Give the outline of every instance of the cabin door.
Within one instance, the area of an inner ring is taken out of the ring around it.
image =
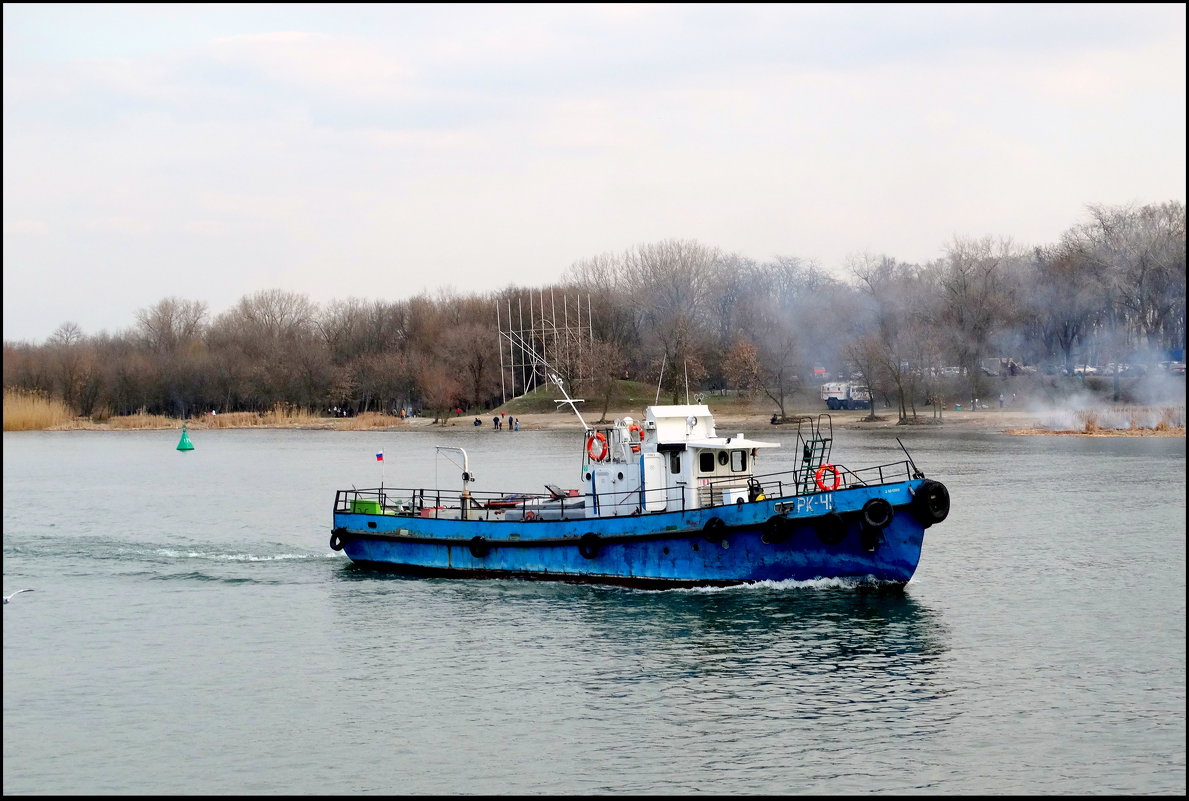
[[[664,455],[659,453],[645,453],[643,457],[643,470],[644,482],[642,506],[645,512],[657,512],[665,510],[667,499],[666,483],[667,461]]]

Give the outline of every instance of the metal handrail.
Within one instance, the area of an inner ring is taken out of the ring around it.
[[[503,513],[515,509],[520,511],[522,519],[542,502],[557,501],[557,511],[565,518],[567,500],[586,502],[587,495],[555,497],[551,495],[470,491],[465,495],[460,491],[443,491],[439,489],[382,487],[336,491],[335,513],[349,513],[360,507],[355,501],[371,501],[377,505],[381,514],[400,516],[426,516],[426,510],[433,510],[435,518],[442,509],[461,510],[465,499],[468,519],[490,520],[503,518]],[[622,510],[625,515],[646,514],[647,500],[659,496],[666,500],[666,511],[675,511],[670,504],[680,494],[680,512],[688,509],[687,490],[699,493],[705,488],[710,489],[710,504],[701,504],[701,508],[723,506],[721,489],[753,486],[769,500],[815,494],[826,492],[811,481],[806,487],[798,469],[767,474],[712,478],[706,484],[691,488],[684,484],[648,489],[600,493],[600,510]],[[853,470],[837,464],[840,490],[866,486],[875,486],[912,479],[915,475],[910,461],[901,461]]]

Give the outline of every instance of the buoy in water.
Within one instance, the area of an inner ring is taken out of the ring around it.
[[[177,450],[182,451],[189,451],[194,449],[194,446],[188,436],[186,425],[184,423],[181,438],[177,446]]]

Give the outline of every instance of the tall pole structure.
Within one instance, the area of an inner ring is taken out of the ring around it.
[[[501,403],[507,403],[507,392],[505,386],[504,363],[502,342],[499,348],[500,366],[501,390]],[[501,332],[500,319],[500,312],[498,306],[498,298],[495,305],[497,328],[497,332]],[[509,318],[509,329],[512,323]]]

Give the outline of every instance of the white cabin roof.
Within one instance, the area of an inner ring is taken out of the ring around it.
[[[737,448],[759,448],[780,447],[779,443],[747,439],[742,433],[729,437],[717,436],[713,415],[705,404],[689,405],[648,406],[645,410],[645,422],[647,428],[655,427],[657,444],[683,444],[687,446],[710,449]]]
[[[769,448],[781,447],[779,443],[749,439],[740,435],[732,437],[717,437],[706,439],[694,439],[684,442],[688,447],[708,449],[736,449]]]

